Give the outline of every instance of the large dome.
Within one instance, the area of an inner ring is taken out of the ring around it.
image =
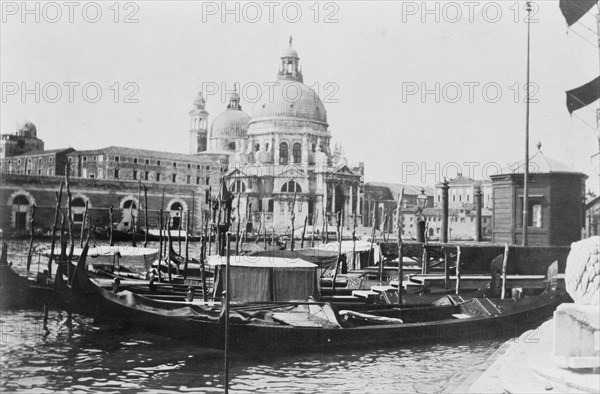
[[[227,110],[219,114],[214,120],[211,126],[211,138],[245,138],[247,134],[248,126],[250,120],[250,116],[241,110],[235,109],[227,109]]]
[[[327,127],[327,117],[325,108],[317,93],[307,86],[300,82],[296,81],[288,81],[279,79],[274,86],[269,86],[263,90],[260,100],[254,106],[250,123],[254,123],[267,120],[283,119],[296,120],[302,120],[317,123]]]

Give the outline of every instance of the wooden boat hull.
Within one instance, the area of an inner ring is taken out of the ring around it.
[[[6,264],[0,264],[0,309],[4,310],[17,308],[42,306],[45,304],[54,302],[53,286],[51,284],[39,283],[24,277],[15,272],[12,267]]]
[[[230,346],[238,351],[261,352],[285,352],[328,351],[335,348],[345,348],[389,346],[398,347],[430,343],[462,343],[481,339],[492,340],[517,336],[551,316],[556,306],[568,298],[564,291],[546,291],[542,295],[516,300],[493,300],[502,312],[494,316],[478,316],[461,319],[452,317],[454,312],[460,313],[459,306],[417,308],[402,310],[405,316],[444,313],[450,318],[441,320],[400,324],[369,325],[346,328],[302,327],[250,321],[242,323],[236,316],[230,320]],[[222,348],[224,342],[223,325],[218,316],[218,307],[210,313],[200,312],[189,305],[156,301],[128,292],[113,293],[93,286],[88,291],[96,294],[95,317],[107,322],[126,322],[152,329],[156,329],[165,336],[182,338],[209,347]]]

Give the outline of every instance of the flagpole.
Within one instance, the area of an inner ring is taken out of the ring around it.
[[[531,4],[528,0],[525,6],[526,11],[528,12],[527,23],[527,61],[526,84],[526,116],[525,139],[525,151],[524,174],[523,204],[523,212],[522,235],[522,245],[527,247],[528,213],[528,199],[529,165],[529,124],[530,90],[530,37],[531,13],[532,9]]]
[[[598,158],[599,163],[598,164],[598,182],[599,187],[598,191],[598,195],[600,195],[600,101],[598,110],[597,108],[596,116],[598,136],[598,147],[599,151]],[[598,47],[599,53],[599,71],[600,69],[600,3],[597,3],[598,13],[596,16],[597,22]]]

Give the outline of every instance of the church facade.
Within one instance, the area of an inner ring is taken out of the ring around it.
[[[298,53],[291,45],[290,39],[290,46],[281,53],[279,69],[275,83],[265,89],[249,115],[242,110],[238,93],[232,94],[227,109],[215,118],[209,130],[205,129],[207,113],[204,109],[204,100],[200,94],[194,102],[194,109],[190,112],[192,128],[190,132],[191,153],[200,154],[206,149],[205,154],[229,154],[229,160],[225,176],[227,188],[241,199],[239,212],[233,212],[236,219],[249,222],[255,227],[283,232],[290,227],[293,214],[295,218],[295,227],[302,227],[304,220],[318,228],[326,221],[331,225],[335,225],[338,211],[344,225],[351,226],[355,220],[360,226],[364,191],[364,165],[351,166],[338,147],[332,148],[326,109],[318,94],[304,84]]]

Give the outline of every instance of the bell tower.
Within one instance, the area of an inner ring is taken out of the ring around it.
[[[299,59],[297,51],[292,47],[292,38],[290,35],[289,43],[289,47],[284,50],[281,56],[281,62],[279,70],[277,80],[289,80],[296,81],[302,83],[303,79],[302,71],[299,63]]]
[[[205,110],[206,102],[203,97],[202,91],[200,91],[193,102],[193,109],[189,112],[191,125],[189,133],[190,137],[190,154],[195,154],[207,151],[208,117],[209,113]]]

